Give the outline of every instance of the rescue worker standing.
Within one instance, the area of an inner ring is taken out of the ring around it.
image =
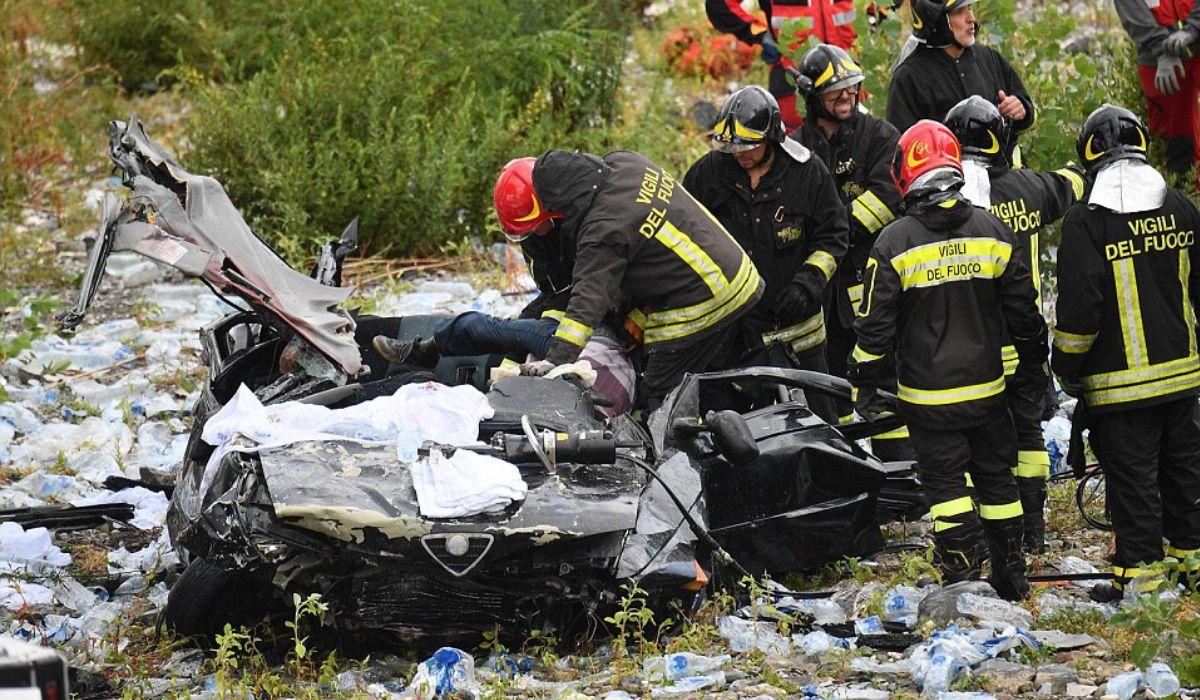
[[[942,124],[922,120],[900,137],[892,169],[906,214],[883,230],[870,256],[860,316],[855,325],[858,341],[851,358],[850,377],[857,389],[856,410],[868,419],[887,411],[876,390],[888,356],[895,352],[900,413],[908,422],[922,483],[933,519],[937,563],[949,582],[978,577],[983,555],[979,550],[981,520],[991,558],[991,585],[1007,600],[1023,599],[1028,593],[1022,538],[1021,504],[1011,471],[1016,462],[1016,435],[1007,407],[1001,350],[1006,325],[1017,345],[1022,364],[1036,368],[1046,362],[1045,324],[1036,307],[1034,291],[1011,231],[990,212],[971,205],[959,192],[963,182],[959,144]],[[977,515],[964,478],[970,473],[979,507]],[[1029,370],[1019,370],[1014,382],[1026,379]]]
[[[768,87],[780,106],[784,127],[788,132],[799,126],[802,120],[797,110],[795,88],[788,80],[787,74],[794,64],[787,56],[799,55],[813,43],[828,43],[848,50],[852,48],[857,36],[853,26],[856,12],[853,0],[808,0],[804,2],[781,0],[760,0],[759,5],[766,19],[766,23],[743,9],[740,0],[705,0],[706,13],[713,27],[720,32],[732,34],[745,43],[762,45],[761,58],[771,66]]]
[[[1041,295],[1039,234],[1042,228],[1059,220],[1082,193],[1084,184],[1080,174],[1066,167],[1050,174],[1011,168],[1001,144],[1008,143],[1009,122],[994,104],[979,96],[971,96],[953,107],[946,116],[945,123],[958,140],[962,149],[965,183],[962,192],[973,204],[988,209],[1009,227],[1016,237],[1016,252],[1028,267],[1039,310]],[[1045,549],[1044,505],[1050,461],[1045,445],[1041,425],[1049,379],[1044,375],[1041,383],[1010,384],[1006,390],[1018,438],[1017,462],[1014,472],[1022,503],[1026,551],[1039,552]],[[1017,367],[1017,350],[1010,344],[1005,344],[1003,354],[1006,377],[1011,377]]]
[[[1165,141],[1168,171],[1185,176],[1193,164],[1200,161],[1200,22],[1200,6],[1193,0],[1115,0],[1115,8],[1124,28],[1136,45],[1139,78],[1146,98],[1150,132]]]
[[[846,250],[848,234],[846,214],[827,169],[808,149],[784,135],[779,108],[774,98],[762,87],[752,86],[737,91],[726,100],[711,136],[714,150],[699,159],[685,175],[683,183],[748,252],[767,284],[763,300],[739,323],[741,337],[735,364],[764,364],[826,372],[823,294]],[[831,423],[837,418],[832,400],[812,394],[808,400],[816,413]]]
[[[805,99],[806,121],[792,136],[817,155],[833,176],[839,197],[848,210],[849,249],[839,266],[831,285],[831,300],[826,314],[828,367],[831,374],[845,378],[846,359],[855,345],[853,324],[862,293],[863,272],[877,233],[894,219],[901,200],[890,175],[890,164],[899,136],[894,127],[859,108],[859,93],[865,78],[864,72],[843,49],[822,43],[805,54],[799,70],[798,86]],[[907,427],[872,437],[872,449],[879,458],[886,461],[912,459]],[[852,405],[839,406],[839,421],[852,420]]]
[[[1052,366],[1064,389],[1086,403],[1093,445],[1105,474],[1109,506],[1116,537],[1113,584],[1094,587],[1095,600],[1116,601],[1142,565],[1163,559],[1163,537],[1167,540],[1166,554],[1182,560],[1200,548],[1200,431],[1196,396],[1200,389],[1200,357],[1197,352],[1196,310],[1200,268],[1194,237],[1200,226],[1200,214],[1185,195],[1169,187],[1147,161],[1148,132],[1130,110],[1105,104],[1088,116],[1076,145],[1092,183],[1087,199],[1072,206],[1063,220]]]
[[[1003,145],[1008,153],[1014,149],[1017,134],[1031,126],[1035,118],[1035,106],[1020,78],[1005,58],[993,49],[976,43],[977,22],[971,6],[977,0],[912,0],[913,26],[916,48],[902,57],[893,71],[887,106],[887,120],[903,132],[921,119],[941,120],[952,107],[970,95],[978,95],[997,105],[1002,115],[1012,121],[1010,142]]]
[[[569,301],[543,361],[524,365],[527,374],[542,375],[555,366],[574,362],[602,319],[622,301],[633,307],[641,323],[647,357],[640,394],[651,409],[689,372],[701,372],[723,357],[735,321],[752,308],[762,295],[763,283],[753,263],[736,242],[665,170],[635,152],[617,151],[601,157],[552,149],[537,159],[530,179],[506,178],[495,194],[500,223],[507,232],[553,225],[552,236],[559,236],[576,252]]]

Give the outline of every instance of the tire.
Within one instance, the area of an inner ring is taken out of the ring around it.
[[[1092,527],[1105,531],[1113,530],[1108,513],[1104,475],[1100,468],[1093,468],[1079,482],[1075,494],[1076,504],[1083,519]]]
[[[244,572],[229,571],[213,565],[200,558],[193,558],[170,591],[164,614],[164,623],[180,635],[212,637],[221,632],[227,623],[237,627],[261,619],[271,606],[267,591],[269,585]]]

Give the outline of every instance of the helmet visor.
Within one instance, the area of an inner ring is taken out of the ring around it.
[[[504,230],[504,234],[508,241],[515,243],[519,243],[534,235],[539,236],[545,236],[552,232],[555,225],[554,219],[550,218],[543,221],[534,227],[530,229],[518,232]]]
[[[749,151],[768,143],[766,138],[759,140],[751,141],[743,137],[730,137],[725,134],[710,134],[710,144],[713,149],[725,153],[735,153]]]

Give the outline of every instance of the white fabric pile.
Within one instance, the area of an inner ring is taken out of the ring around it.
[[[465,450],[457,450],[448,458],[436,449],[428,457],[412,464],[411,472],[421,515],[432,518],[447,518],[460,517],[503,509],[513,502],[525,499],[528,488],[515,466],[497,458]]]

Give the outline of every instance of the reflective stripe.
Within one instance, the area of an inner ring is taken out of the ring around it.
[[[870,314],[871,304],[875,289],[875,278],[878,271],[878,259],[872,256],[867,262],[864,273],[864,285],[869,279],[870,283],[870,293],[865,295],[865,297],[860,308],[855,310],[856,317],[864,317]]]
[[[1096,390],[1133,385],[1147,381],[1172,377],[1195,371],[1200,369],[1200,358],[1196,354],[1171,361],[1092,375],[1083,378],[1085,389]]]
[[[973,504],[970,496],[964,496],[959,498],[935,504],[930,507],[930,514],[933,519],[937,519],[949,517],[969,512],[973,510]]]
[[[1023,512],[1020,500],[1006,504],[996,505],[980,504],[979,509],[980,517],[989,520],[1001,520],[1013,518],[1021,516]]]
[[[501,367],[519,367],[521,363],[511,359],[512,358],[505,357],[500,364]]]
[[[1148,364],[1145,335],[1142,321],[1136,275],[1132,258],[1113,260],[1112,265],[1117,294],[1117,302],[1127,367],[1138,367]]]
[[[1160,0],[1145,0],[1146,6],[1151,9],[1157,9],[1160,5]]]
[[[1180,559],[1183,559],[1196,554],[1200,549],[1182,549],[1169,545],[1166,548],[1166,555]]]
[[[852,8],[846,11],[832,14],[831,17],[833,25],[845,25],[850,24],[856,19],[856,10]]]
[[[1004,376],[1009,377],[1015,374],[1019,361],[1019,357],[1014,345],[1006,345],[1001,348],[1002,354],[1002,360]]]
[[[837,422],[840,426],[854,421],[855,417],[855,413],[849,413],[851,414],[842,415],[837,418]]]
[[[1200,561],[1196,557],[1197,553],[1200,553],[1200,549],[1181,549],[1168,545],[1166,548],[1166,556],[1181,560],[1171,567],[1177,571],[1195,571],[1200,570]]]
[[[1040,254],[1039,231],[1035,230],[1031,235],[1029,241],[1029,245],[1031,280],[1035,291],[1037,309],[1042,312],[1042,290],[1040,272]]]
[[[908,403],[923,405],[944,405],[958,403],[987,398],[1002,393],[1005,388],[1005,380],[1003,374],[996,379],[989,382],[979,384],[940,390],[928,389],[918,389],[899,384],[898,389],[898,395],[900,399]]]
[[[894,440],[909,439],[910,437],[908,426],[905,426],[898,429],[872,436],[871,440]]]
[[[711,293],[715,295],[729,283],[721,270],[707,253],[694,243],[691,238],[668,221],[664,223],[654,237],[679,257],[703,280]]]
[[[882,360],[884,356],[870,353],[861,348],[861,346],[856,345],[852,351],[851,358],[858,362],[868,362]]]
[[[644,328],[646,324],[646,315],[641,309],[635,308],[629,311],[625,319],[640,328]]]
[[[1071,333],[1055,328],[1053,340],[1053,345],[1056,350],[1069,354],[1082,354],[1088,352],[1098,336],[1098,333],[1086,334],[1077,334]]]
[[[958,238],[943,242],[927,244],[910,249],[892,258],[890,262],[900,277],[902,289],[918,288],[974,279],[997,279],[1006,269],[1012,250],[1011,245],[996,239],[983,237],[979,238]]]
[[[562,320],[565,316],[565,310],[548,309],[541,313],[541,318],[545,319]]]
[[[1045,479],[1049,477],[1050,460],[1047,451],[1043,450],[1019,450],[1017,454],[1017,465],[1012,471],[1014,477]]]
[[[793,349],[797,352],[810,349],[825,341],[826,336],[823,311],[818,311],[817,313],[798,324],[782,329],[762,334],[763,345],[770,345],[774,343],[791,341]]]
[[[1097,390],[1085,392],[1085,397],[1089,406],[1098,406],[1130,402],[1181,392],[1200,387],[1200,371],[1192,371],[1185,374],[1131,386]]]
[[[1196,321],[1195,312],[1190,297],[1190,258],[1188,249],[1180,249],[1179,254],[1179,273],[1183,314],[1189,342],[1189,355],[1197,355]]]
[[[934,532],[941,532],[961,525],[964,523],[952,521],[934,520]]]
[[[582,347],[586,345],[588,341],[594,332],[592,329],[572,319],[563,317],[554,335],[555,338],[563,340]]]
[[[965,478],[965,483],[968,488],[974,488],[973,479],[972,481],[971,473],[967,472],[964,474]]]
[[[1068,168],[1062,168],[1053,172],[1067,179],[1070,183],[1076,199],[1082,198],[1085,186],[1083,179],[1079,174]]]
[[[875,234],[884,226],[884,222],[881,222],[869,208],[856,199],[850,203],[851,215],[860,222],[869,234]]]
[[[818,250],[811,253],[804,262],[818,268],[824,275],[826,282],[832,277],[837,266],[837,260],[830,254],[824,251]]]
[[[645,342],[649,344],[688,336],[716,324],[744,306],[758,291],[761,280],[757,271],[748,256],[743,255],[740,267],[732,282],[728,284],[713,298],[689,307],[650,313],[646,319]]]
[[[868,209],[883,226],[895,219],[895,215],[877,195],[870,190],[866,190],[853,201],[855,203],[860,203]]]
[[[864,285],[862,284],[857,284],[847,288],[847,293],[852,307],[860,304],[862,298]]]

